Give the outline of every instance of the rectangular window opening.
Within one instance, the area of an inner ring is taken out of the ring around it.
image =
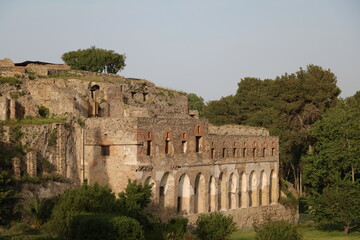
[[[223,158],[226,158],[226,148],[223,148],[222,155]]]
[[[145,155],[150,156],[151,154],[151,141],[148,140],[147,143],[147,154]]]
[[[253,157],[256,157],[256,148],[253,148]]]
[[[101,155],[104,156],[109,156],[110,154],[110,146],[101,146]]]
[[[246,157],[246,148],[243,148],[242,155],[244,157]]]
[[[195,151],[196,149],[196,153],[200,153],[201,151],[201,146],[200,148],[201,140],[201,136],[196,136],[196,147]]]
[[[169,154],[169,142],[171,141],[167,140],[165,142],[165,154]]]
[[[236,156],[237,149],[235,148],[233,148],[233,157],[237,157]]]

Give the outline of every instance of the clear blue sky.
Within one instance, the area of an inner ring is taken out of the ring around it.
[[[309,64],[316,64],[333,71],[338,78],[338,85],[342,90],[342,97],[350,96],[360,89],[360,0],[266,0],[262,1],[222,0],[147,0],[126,0],[0,0],[0,59],[7,57],[16,62],[35,60],[62,63],[61,56],[64,52],[92,46],[114,50],[127,55],[126,66],[120,74],[126,77],[145,78],[160,86],[195,93],[210,101],[236,92],[238,82],[244,77],[273,78],[286,72],[292,73]]]

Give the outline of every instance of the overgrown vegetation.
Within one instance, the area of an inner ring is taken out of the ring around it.
[[[197,221],[196,222],[196,234],[200,239],[215,240],[226,239],[229,235],[236,231],[236,226],[233,220],[232,216],[226,216],[223,214],[219,212],[212,212],[214,213],[200,215]]]
[[[255,240],[301,240],[302,236],[297,227],[295,224],[287,222],[288,221],[269,221],[265,223],[260,225],[256,225],[255,224],[254,229],[256,233],[255,238]]]
[[[37,109],[38,107],[38,112],[39,116],[43,118],[47,118],[49,116],[50,112],[50,111],[47,107],[43,106],[38,106]]]
[[[24,82],[20,79],[15,77],[10,77],[0,76],[0,84],[2,83],[6,83],[13,86],[17,86],[23,83]]]

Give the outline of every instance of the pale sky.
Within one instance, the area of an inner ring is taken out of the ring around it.
[[[151,81],[160,86],[196,94],[203,97],[206,101],[236,93],[238,83],[243,77],[274,78],[285,73],[293,73],[309,64],[319,65],[326,69],[330,68],[337,77],[342,97],[350,96],[360,89],[360,0],[263,0],[259,1],[227,0],[127,0],[0,0],[0,59],[7,57],[16,62],[29,60],[62,63],[61,56],[64,52],[87,48],[93,45],[100,48],[111,49],[119,53],[125,53],[127,57],[125,69],[118,74],[126,77],[143,78]]]

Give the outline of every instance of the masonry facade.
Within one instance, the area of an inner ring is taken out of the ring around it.
[[[153,201],[161,209],[170,208],[194,221],[198,214],[219,211],[232,215],[239,226],[251,227],[252,222],[267,218],[266,214],[272,214],[274,218],[292,219],[291,212],[278,203],[279,195],[279,144],[278,137],[269,135],[267,129],[238,126],[211,126],[206,119],[198,119],[196,111],[189,111],[186,94],[156,87],[152,82],[136,79],[127,79],[119,76],[73,71],[62,67],[58,69],[51,64],[51,68],[42,65],[30,68],[42,78],[29,80],[25,71],[25,77],[21,86],[22,96],[14,99],[10,93],[18,90],[5,85],[0,88],[0,113],[1,120],[15,119],[20,116],[10,116],[12,112],[17,112],[21,107],[23,116],[36,116],[36,106],[44,106],[58,116],[72,116],[72,121],[39,127],[23,127],[23,131],[39,136],[35,140],[26,138],[24,144],[34,144],[33,150],[22,159],[14,159],[14,165],[19,176],[22,171],[31,171],[32,176],[41,174],[35,165],[40,165],[40,158],[45,158],[54,165],[57,172],[69,178],[78,185],[85,181],[91,183],[108,184],[116,193],[124,190],[129,179],[135,179],[139,182],[153,185]],[[36,148],[36,140],[48,142],[51,133],[56,135],[56,141],[52,144]],[[11,64],[0,72],[4,76],[11,76]],[[79,119],[85,122],[84,126],[78,126]],[[21,163],[29,167],[21,170]]]

